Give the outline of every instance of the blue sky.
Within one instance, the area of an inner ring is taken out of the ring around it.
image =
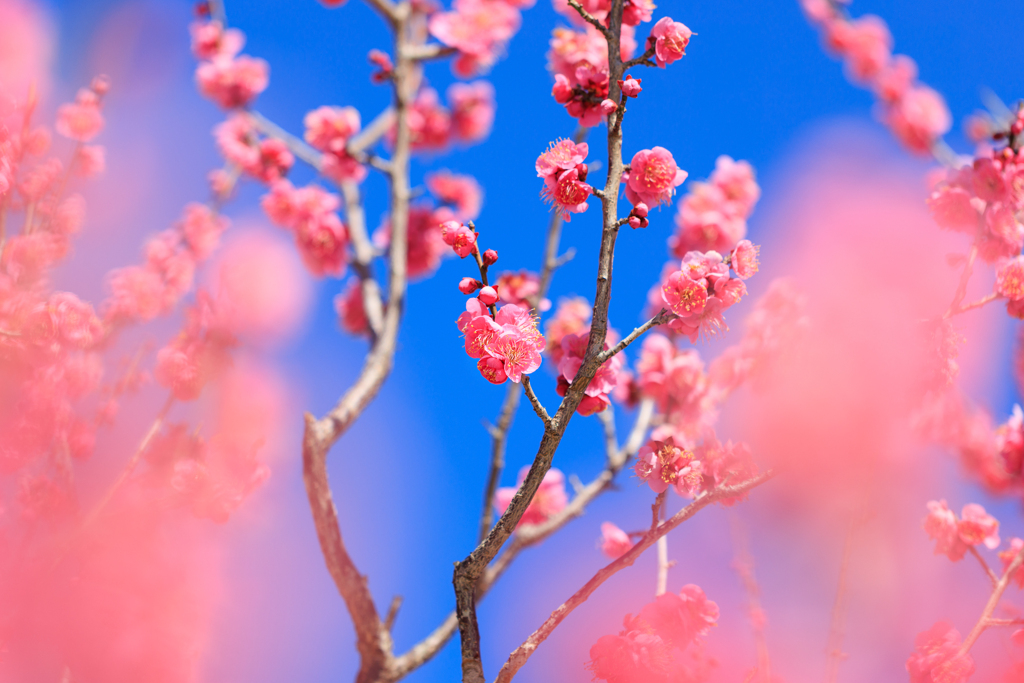
[[[374,405],[333,451],[331,473],[348,544],[383,610],[394,593],[406,596],[394,635],[401,651],[426,634],[451,607],[450,565],[473,547],[489,442],[480,421],[494,419],[504,391],[483,383],[461,349],[453,323],[464,302],[454,286],[469,264],[450,259],[433,278],[411,287],[396,369]],[[820,133],[839,120],[867,133],[877,158],[924,171],[926,164],[906,160],[871,118],[872,96],[848,84],[838,63],[826,56],[795,2],[721,1],[709,3],[663,2],[658,10],[696,31],[685,59],[666,70],[643,70],[644,93],[626,117],[626,155],[658,144],[668,148],[693,179],[706,177],[719,153],[749,160],[756,168],[765,194],[749,225],[755,242],[766,237],[760,219],[784,193],[793,156],[835,139]],[[109,102],[109,164],[119,173],[136,152],[147,162],[139,169],[162,181],[136,212],[108,217],[111,223],[79,247],[79,256],[106,268],[126,260],[144,237],[174,220],[183,203],[205,197],[205,173],[219,162],[208,133],[222,115],[194,91],[187,33],[193,3],[182,0],[68,0],[50,3],[60,36],[58,92],[67,97],[97,69],[113,70],[116,85]],[[297,451],[279,461],[262,503],[272,510],[258,525],[216,530],[224,542],[227,597],[212,627],[206,671],[210,680],[255,683],[296,679],[312,683],[347,679],[355,669],[353,638],[342,604],[323,568],[302,490]],[[545,55],[551,28],[561,22],[546,0],[539,0],[490,76],[497,90],[498,111],[492,137],[482,145],[414,165],[414,182],[433,166],[476,175],[488,195],[478,225],[483,245],[501,252],[500,267],[537,269],[549,209],[540,201],[532,162],[551,140],[572,134],[575,124],[551,98]],[[312,0],[227,0],[228,19],[248,35],[246,51],[271,63],[271,85],[256,104],[259,110],[289,130],[300,132],[303,114],[320,105],[355,105],[367,121],[388,102],[387,90],[369,83],[366,52],[389,45],[382,23],[358,0],[330,12]],[[957,123],[948,140],[966,152],[958,123],[979,105],[979,87],[988,86],[1009,102],[1024,93],[1024,46],[1011,26],[1020,9],[1017,2],[857,0],[853,14],[878,13],[889,22],[898,51],[918,61],[921,79],[945,94]],[[598,523],[613,516],[625,526],[643,524],[647,499],[628,481],[557,540],[523,558],[481,609],[485,664],[492,674],[510,650],[600,565],[594,545]],[[277,355],[300,389],[292,426],[297,430],[302,410],[323,413],[357,374],[365,345],[338,331],[331,302],[341,283],[320,282],[316,302],[303,333]],[[646,231],[630,231],[620,239],[611,320],[622,331],[635,326],[648,288],[663,263],[674,210],[662,209]],[[576,629],[545,647],[520,677],[525,681],[589,681],[581,666],[594,634],[616,631],[620,619],[581,614]],[[593,209],[565,227],[563,245],[577,248],[577,256],[557,274],[551,296],[592,293],[599,213]],[[700,584],[728,571],[727,519],[715,512],[705,525],[683,537],[699,546],[708,562],[685,561]],[[600,466],[598,427],[594,420],[576,420],[555,465],[587,480]],[[637,610],[653,578],[651,562],[641,563],[608,586],[609,612]],[[541,429],[524,403],[509,448],[505,486],[531,457]],[[458,647],[450,647],[409,681],[451,681],[458,666]],[[367,215],[373,227],[385,209],[384,182],[373,176],[367,183]],[[250,184],[227,211],[238,218],[252,217],[260,190]],[[441,92],[453,79],[445,64],[431,65],[427,79]],[[1001,414],[1013,400],[1012,386],[1000,385],[990,403]],[[553,380],[542,369],[536,385],[549,404],[554,404]],[[827,606],[831,582],[810,589]],[[119,45],[106,51],[97,48],[98,35]],[[591,158],[600,157],[602,130],[598,130]],[[740,597],[722,597],[723,608],[740,604]],[[895,669],[891,681],[904,680],[898,655]],[[768,580],[782,569],[767,567]]]

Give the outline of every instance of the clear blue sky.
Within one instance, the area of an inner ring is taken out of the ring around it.
[[[452,323],[464,301],[453,286],[467,266],[452,259],[430,280],[412,286],[394,374],[371,409],[333,451],[331,472],[348,545],[383,610],[394,593],[406,596],[395,634],[400,651],[433,629],[451,606],[451,565],[473,547],[489,442],[480,420],[494,418],[504,391],[482,383],[461,349]],[[851,118],[871,127],[872,96],[846,82],[840,65],[825,55],[794,1],[723,0],[700,3],[663,2],[657,9],[697,31],[684,60],[665,71],[643,71],[645,100],[630,108],[626,131],[628,152],[657,145],[668,147],[693,179],[706,176],[720,153],[753,162],[765,195],[751,222],[752,236],[760,239],[758,215],[768,210],[781,187],[785,160],[825,122]],[[205,197],[205,173],[219,163],[208,133],[222,115],[193,90],[187,31],[193,3],[182,0],[67,0],[50,3],[61,35],[60,86],[68,96],[98,68],[115,71],[115,89],[110,100],[110,165],[144,148],[158,177],[170,179],[139,213],[112,219],[136,226],[83,245],[79,253],[102,262],[117,253],[173,220],[184,203]],[[346,681],[355,669],[353,638],[347,616],[322,564],[302,490],[297,441],[295,452],[279,463],[261,502],[275,512],[256,528],[224,529],[228,597],[212,627],[207,669],[211,682]],[[560,21],[546,0],[539,0],[491,76],[499,96],[493,137],[485,144],[444,157],[439,165],[477,176],[488,196],[478,224],[486,247],[498,248],[504,268],[537,268],[547,214],[532,165],[550,140],[573,133],[574,123],[551,98],[545,55],[550,29]],[[378,18],[358,0],[331,12],[312,0],[227,0],[228,20],[248,34],[246,51],[271,63],[271,86],[258,100],[259,111],[296,132],[306,111],[323,104],[357,106],[367,121],[388,102],[387,90],[370,84],[365,56],[370,48],[390,47]],[[958,122],[979,105],[979,86],[987,85],[1008,101],[1024,94],[1024,46],[1019,37],[1019,2],[955,0],[857,0],[852,13],[878,13],[890,23],[898,51],[917,59],[922,79],[944,94],[958,123],[949,140],[964,152]],[[603,562],[594,547],[599,522],[610,517],[640,526],[647,512],[645,496],[629,481],[554,542],[526,556],[481,608],[485,664],[490,673],[540,620]],[[338,281],[321,283],[316,306],[303,337],[281,352],[281,361],[296,378],[305,404],[294,406],[295,430],[303,409],[322,414],[357,373],[365,345],[338,332],[331,303]],[[581,611],[567,633],[544,647],[521,677],[522,681],[588,681],[581,664],[596,635],[617,630],[620,616],[641,606],[654,576],[649,562],[639,564],[606,588],[612,619]],[[635,325],[647,290],[664,259],[672,212],[663,209],[647,231],[631,231],[620,240],[611,319],[620,330]],[[578,248],[576,259],[557,274],[552,296],[591,293],[598,230],[595,209],[566,226],[563,243]],[[719,515],[689,537],[708,561],[694,562],[695,582],[730,572],[725,518]],[[587,479],[599,468],[597,423],[578,419],[555,465]],[[525,406],[509,446],[506,486],[531,456],[541,429]],[[426,683],[455,680],[459,652],[452,646],[408,680]],[[368,180],[368,215],[372,226],[385,209],[382,180]],[[259,190],[250,185],[228,211],[251,216]],[[124,42],[112,57],[94,49],[97,31]],[[432,65],[427,77],[441,92],[452,79],[446,65]],[[711,595],[741,623],[737,590],[732,597]],[[110,28],[112,18],[143,29],[129,36]],[[898,652],[887,664],[893,681],[904,680]],[[553,403],[552,380],[541,370],[538,389]],[[1012,397],[1006,387],[993,406],[1002,412]],[[880,132],[881,154],[900,156]],[[769,611],[786,607],[767,598]],[[826,606],[830,586],[820,587]]]

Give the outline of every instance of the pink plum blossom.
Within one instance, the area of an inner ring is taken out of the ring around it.
[[[568,498],[565,489],[565,478],[562,472],[556,468],[551,468],[545,475],[536,493],[519,522],[519,526],[524,525],[541,524],[565,508]],[[499,514],[504,514],[517,490],[521,487],[530,471],[530,466],[526,465],[520,470],[516,488],[507,487],[499,488],[495,495],[494,507]]]
[[[643,203],[650,207],[669,202],[676,189],[687,178],[687,172],[678,168],[672,154],[666,149],[659,146],[649,150],[643,150],[635,154],[630,164],[628,178],[623,177],[626,184],[626,196],[632,204]]]
[[[658,66],[662,68],[682,58],[685,54],[685,50],[693,34],[687,26],[668,17],[663,17],[653,27],[650,34],[655,42],[655,57]]]
[[[601,525],[602,539],[601,544],[601,552],[611,559],[616,559],[620,557],[630,550],[634,545],[627,534],[617,526],[610,522],[603,522]]]

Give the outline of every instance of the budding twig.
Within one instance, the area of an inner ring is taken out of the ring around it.
[[[523,374],[522,377],[522,383],[524,390],[536,413],[540,417],[546,428],[551,427],[552,420],[534,392],[528,375]]]

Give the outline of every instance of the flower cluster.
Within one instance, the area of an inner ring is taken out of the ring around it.
[[[468,299],[465,312],[458,317],[457,326],[465,338],[465,349],[469,357],[478,359],[477,368],[486,379],[495,384],[502,384],[508,379],[518,383],[524,374],[533,373],[541,364],[541,352],[546,342],[537,329],[536,321],[529,310],[513,304],[504,305],[492,316],[487,304],[480,297]]]
[[[323,153],[320,170],[323,175],[338,182],[362,182],[367,174],[366,168],[348,153],[347,146],[349,139],[360,130],[361,122],[359,113],[354,107],[335,107],[323,106],[306,114],[304,119],[305,131],[304,138],[312,146]]]
[[[244,35],[236,29],[225,30],[219,21],[194,22],[191,27],[193,55],[201,61],[196,71],[196,82],[201,93],[224,109],[237,109],[247,107],[269,84],[269,67],[264,60],[239,54],[245,42]]]
[[[757,272],[757,247],[744,239],[735,248],[727,261],[717,252],[711,251],[704,253],[693,251],[686,254],[681,263],[680,270],[670,271],[661,283],[661,299],[665,306],[676,315],[668,324],[671,329],[690,338],[694,343],[700,335],[709,336],[726,327],[722,313],[748,293],[744,281]],[[729,276],[731,266],[734,277]]]
[[[588,143],[576,143],[567,139],[561,139],[550,144],[549,148],[538,157],[535,166],[538,177],[544,180],[545,185],[541,195],[553,204],[557,211],[561,211],[564,219],[569,222],[571,213],[582,213],[587,210],[589,197],[593,194],[593,188],[585,182],[587,177],[588,169],[584,161],[588,152]]]
[[[694,182],[690,184],[690,190],[679,202],[676,220],[676,233],[667,241],[672,254],[681,259],[689,251],[718,251],[722,253],[731,249],[747,235],[747,220],[760,196],[760,191],[752,166],[746,161],[736,161],[724,155],[717,159],[715,168],[707,182]]]
[[[562,472],[556,468],[551,468],[545,475],[535,495],[520,520],[518,526],[541,524],[564,509],[568,500],[565,488],[565,478]],[[501,487],[495,492],[494,506],[498,514],[503,514],[508,507],[515,494],[522,485],[530,471],[530,465],[522,467],[519,473],[516,487]]]
[[[618,635],[602,636],[590,650],[591,661],[587,665],[596,680],[604,680],[610,683],[645,683],[675,680],[674,676],[680,673],[680,660],[685,650],[691,646],[698,637],[706,635],[717,622],[720,610],[715,602],[708,600],[700,587],[690,584],[683,587],[679,594],[669,592],[661,595],[643,607],[637,615],[627,615],[624,620],[623,629]]]
[[[917,81],[917,65],[911,58],[903,55],[892,56],[892,36],[884,20],[874,15],[866,15],[854,20],[845,18],[829,0],[801,0],[807,15],[821,30],[827,47],[844,60],[851,80],[873,91],[879,101],[881,118],[900,142],[909,150],[921,154],[930,154],[936,141],[952,127],[952,117],[942,96],[931,88]]]
[[[583,297],[574,297],[560,300],[554,314],[547,322],[545,326],[545,335],[547,339],[547,345],[545,352],[557,367],[563,356],[562,339],[570,334],[585,335],[589,333],[592,308],[589,302]]]
[[[284,142],[275,138],[260,139],[247,114],[243,113],[236,113],[215,128],[214,135],[219,150],[228,162],[253,178],[263,183],[271,183],[286,175],[294,163],[294,157]],[[218,196],[225,193],[217,191]]]
[[[425,181],[427,188],[441,204],[450,207],[458,220],[463,221],[475,220],[479,215],[483,202],[483,191],[478,182],[471,176],[452,173],[446,170],[427,174]]]
[[[585,23],[581,30],[558,28],[553,30],[548,57],[548,66],[555,79],[552,95],[556,102],[565,106],[569,115],[579,120],[581,126],[591,127],[597,124],[617,107],[616,103],[608,99],[609,87],[608,47],[606,38],[591,25]],[[633,26],[623,25],[619,52],[624,61],[631,58],[636,48]]]
[[[437,91],[428,87],[421,88],[409,110],[408,117],[412,150],[420,152],[433,152],[445,150],[452,144],[471,145],[482,142],[490,134],[496,110],[493,85],[483,80],[470,83],[455,83],[447,89],[448,108],[442,106]],[[395,133],[393,128],[388,135],[393,142]]]
[[[186,323],[179,335],[158,352],[154,376],[159,383],[170,390],[172,395],[179,401],[189,401],[198,398],[206,384],[226,367],[230,361],[229,352],[237,343],[233,333],[210,297],[204,291],[198,291],[195,304],[186,313]]]
[[[347,260],[348,231],[336,212],[340,204],[338,196],[312,184],[296,189],[288,180],[280,180],[272,183],[269,193],[262,198],[261,205],[268,218],[277,225],[288,230],[293,234],[297,248],[307,269],[315,276],[340,276],[345,272]]]
[[[961,636],[949,623],[939,621],[928,630],[917,635],[915,639],[915,649],[906,662],[906,668],[910,676],[911,683],[965,683],[975,670],[973,659],[967,654],[959,655],[961,644]]]
[[[696,459],[693,452],[677,446],[671,436],[665,441],[651,440],[640,450],[634,467],[637,477],[648,484],[655,493],[662,493],[672,486],[679,495],[692,498],[701,490],[703,476],[703,464]]]
[[[1001,543],[998,533],[999,521],[985,512],[983,507],[977,504],[968,504],[963,507],[960,520],[948,507],[945,500],[927,502],[928,514],[923,523],[924,529],[930,538],[936,541],[935,554],[944,554],[954,561],[960,560],[971,547],[982,544],[990,550],[997,548]]]
[[[929,202],[933,217],[940,226],[974,236],[981,258],[991,263],[997,263],[1018,256],[1024,243],[1024,230],[1020,218],[1024,205],[1024,159],[1008,147],[990,157],[984,156],[975,160],[973,164],[948,173],[931,194]],[[1011,314],[1019,311],[1020,305],[1012,303],[1020,298],[1022,294],[1013,288],[1013,271],[1006,271],[997,285],[997,291],[1010,301]]]
[[[117,269],[111,272],[107,282],[112,294],[101,306],[105,319],[112,324],[146,321],[167,313],[192,289],[196,268],[209,257],[218,244],[220,236],[229,225],[229,221],[203,204],[191,203],[185,207],[182,218],[172,227],[159,233],[148,241],[144,249],[145,263]]]
[[[459,53],[452,65],[453,71],[460,77],[467,78],[488,71],[503,53],[509,41],[519,30],[521,23],[520,8],[532,5],[532,1],[523,2],[515,0],[454,0],[450,11],[434,13],[429,20],[429,32],[446,46],[457,49]]]

